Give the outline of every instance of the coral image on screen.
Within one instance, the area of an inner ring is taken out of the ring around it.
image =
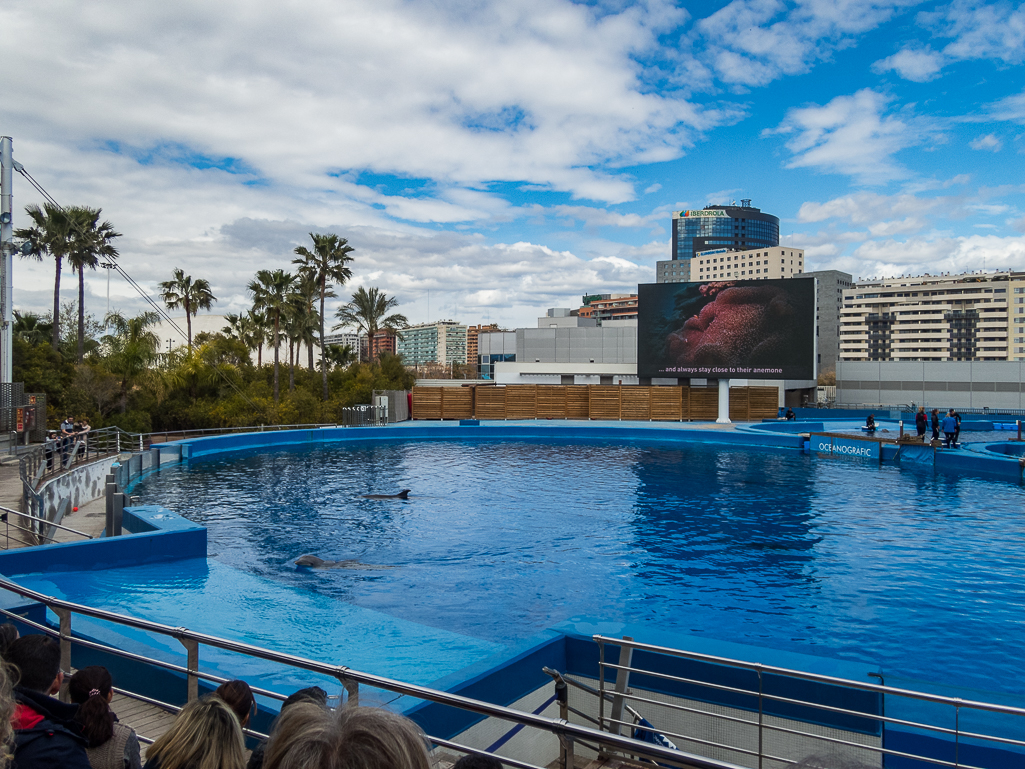
[[[810,279],[784,279],[768,281],[721,281],[702,283],[647,284],[639,286],[638,317],[638,375],[643,377],[787,379],[814,379],[815,281]]]

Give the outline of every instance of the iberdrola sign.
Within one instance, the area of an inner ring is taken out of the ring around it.
[[[679,212],[678,216],[681,218],[698,217],[727,217],[726,211],[717,209],[703,210],[686,210]]]

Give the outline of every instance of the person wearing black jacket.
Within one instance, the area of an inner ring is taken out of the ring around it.
[[[14,764],[19,769],[90,769],[85,740],[80,734],[74,719],[77,712],[77,706],[61,702],[50,695],[58,693],[63,680],[63,673],[60,669],[60,649],[57,643],[45,635],[27,635],[13,642],[8,650],[6,660],[20,671],[19,684],[13,689],[16,706],[12,721],[15,732]]]
[[[940,426],[940,418],[938,409],[932,409],[931,416],[932,440],[939,440]]]
[[[915,423],[918,437],[924,441],[925,437],[926,429],[928,425],[928,419],[924,407],[920,407],[918,411],[915,415]]]

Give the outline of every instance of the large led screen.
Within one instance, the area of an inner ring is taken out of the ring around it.
[[[716,281],[703,283],[640,284],[638,295],[638,373],[639,377],[794,379],[815,379],[815,279],[801,279]]]

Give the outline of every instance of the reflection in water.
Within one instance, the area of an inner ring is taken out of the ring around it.
[[[1023,489],[1002,482],[948,477],[852,459],[705,447],[513,442],[426,442],[257,453],[162,471],[139,484],[138,493],[209,527],[210,553],[237,568],[397,617],[493,641],[523,638],[573,616],[590,616],[783,649],[870,661],[893,671],[929,679],[953,678],[985,688],[1025,689],[1016,660],[1025,635],[1020,616],[1025,597]],[[302,553],[397,566],[383,571],[296,571],[289,562]],[[361,499],[362,494],[392,492],[412,488],[409,501]]]

